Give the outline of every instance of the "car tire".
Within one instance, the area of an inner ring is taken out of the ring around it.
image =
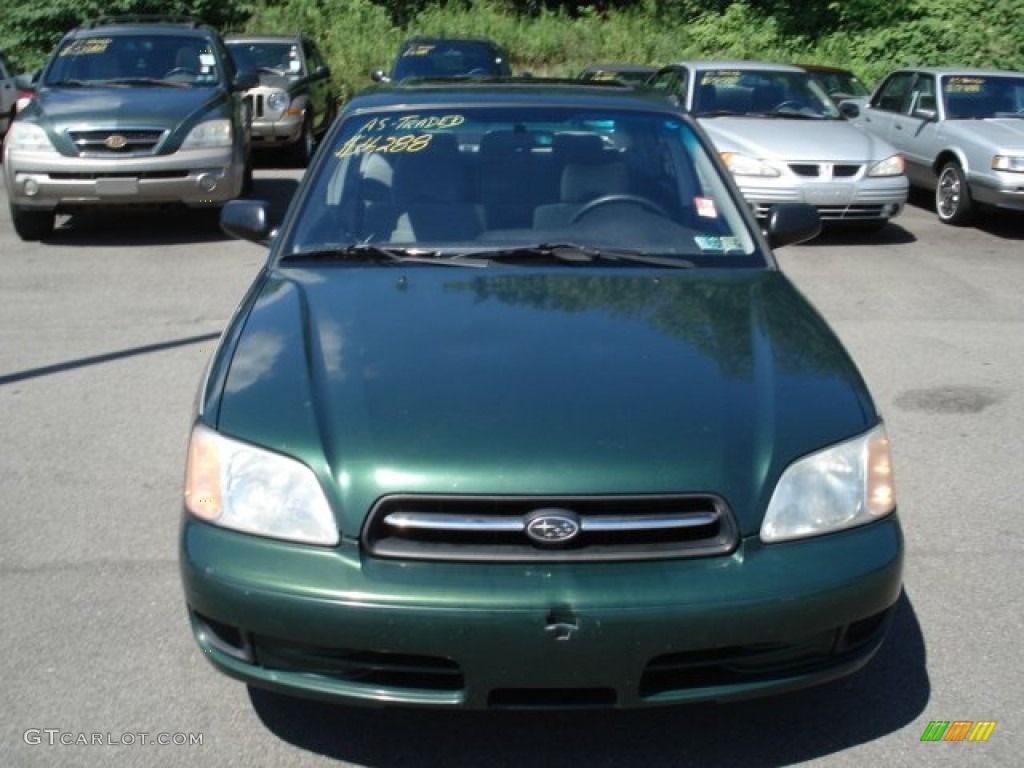
[[[958,226],[968,224],[974,217],[975,209],[965,175],[958,163],[954,162],[948,162],[942,167],[935,190],[935,207],[939,220],[944,223]]]
[[[53,233],[55,226],[55,212],[27,209],[11,205],[10,210],[14,228],[19,237],[25,241],[38,241]]]
[[[290,148],[290,158],[294,165],[305,168],[312,157],[316,144],[313,128],[312,116],[307,114],[303,124],[299,139]]]

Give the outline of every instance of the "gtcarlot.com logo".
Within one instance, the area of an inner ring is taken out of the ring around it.
[[[927,741],[931,742],[940,741],[958,742],[967,741],[987,741],[995,727],[998,721],[930,721],[919,741]]]
[[[150,745],[154,744],[162,746],[201,746],[203,742],[203,733],[178,733],[125,732],[120,734],[92,732],[72,732],[49,728],[30,728],[23,733],[23,741],[29,745],[75,745],[118,746]]]

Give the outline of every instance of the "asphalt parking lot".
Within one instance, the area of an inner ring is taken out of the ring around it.
[[[0,189],[0,415],[4,446],[0,456],[4,532],[0,542],[0,590],[3,596],[0,766],[308,766],[636,766],[977,766],[1019,765],[1024,741],[1024,667],[1018,657],[1024,619],[1022,607],[1024,403],[1024,216],[986,219],[978,228],[947,228],[920,202],[880,233],[835,232],[779,252],[780,263],[832,324],[857,360],[884,414],[894,446],[901,515],[907,540],[905,591],[889,641],[868,667],[844,681],[774,699],[618,713],[452,713],[358,709],[293,700],[250,689],[215,672],[192,641],[181,596],[176,551],[184,454],[191,404],[208,353],[265,256],[261,247],[224,238],[210,216],[126,215],[81,217],[43,243],[21,243],[14,234]],[[930,721],[996,721],[987,743],[920,741]],[[300,172],[261,168],[255,193],[284,207]]]

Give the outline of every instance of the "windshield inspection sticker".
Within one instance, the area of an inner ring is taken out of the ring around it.
[[[714,200],[710,198],[700,197],[694,197],[694,203],[698,216],[710,218],[717,218],[717,210]]]
[[[741,251],[742,249],[738,238],[733,236],[720,236],[706,235],[704,236],[695,236],[694,241],[702,252],[727,253],[733,251]]]

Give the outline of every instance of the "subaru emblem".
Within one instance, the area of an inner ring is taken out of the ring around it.
[[[554,508],[547,508],[533,511],[526,518],[526,533],[533,543],[542,546],[554,546],[566,544],[571,541],[579,534],[581,527],[578,515],[570,510]]]

